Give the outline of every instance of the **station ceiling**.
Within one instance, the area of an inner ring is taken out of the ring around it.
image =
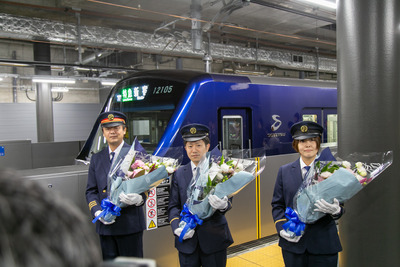
[[[317,51],[322,55],[336,57],[336,10],[316,6],[299,0],[158,0],[50,0],[42,1],[0,1],[1,9],[0,13],[26,17],[37,18],[76,24],[79,15],[79,24],[90,26],[98,26],[169,36],[173,36],[178,39],[193,39],[192,29],[196,27],[204,42],[208,40],[214,42],[225,43],[234,42],[249,47],[261,46],[282,49],[301,51],[308,53]],[[25,40],[29,41],[32,36],[27,36]],[[20,40],[25,39],[20,36]]]

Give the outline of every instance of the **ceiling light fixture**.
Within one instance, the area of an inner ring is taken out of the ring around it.
[[[10,62],[0,62],[0,65],[3,66],[21,67],[28,67],[31,65],[27,64],[18,63]]]
[[[69,79],[50,79],[42,78],[34,78],[33,77],[32,82],[37,83],[52,83],[69,84],[74,84],[75,82],[75,80]]]
[[[67,92],[70,90],[66,87],[54,87],[50,89],[52,90],[50,91],[55,92]]]
[[[105,86],[113,86],[118,82],[116,81],[101,81],[101,84]]]
[[[88,68],[80,67],[76,67],[75,69],[79,71],[97,71],[97,69]]]
[[[326,0],[302,0],[300,1],[312,3],[317,5],[333,9],[336,9],[337,7],[336,1],[334,2]]]

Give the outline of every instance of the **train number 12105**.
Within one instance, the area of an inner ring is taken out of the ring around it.
[[[167,94],[172,92],[173,88],[173,86],[171,85],[169,86],[159,86],[154,88],[153,90],[153,94]]]

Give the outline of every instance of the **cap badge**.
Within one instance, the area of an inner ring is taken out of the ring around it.
[[[114,120],[114,115],[113,114],[109,114],[108,117],[108,118],[110,121]]]
[[[300,130],[302,130],[300,131],[304,133],[308,132],[308,127],[306,125],[302,125],[304,126],[301,126]]]
[[[192,134],[195,134],[197,131],[195,127],[192,127],[190,130],[191,135]]]

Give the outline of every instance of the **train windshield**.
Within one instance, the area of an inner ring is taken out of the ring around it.
[[[148,153],[152,153],[155,149],[166,128],[173,113],[187,84],[186,82],[173,81],[166,79],[154,78],[132,77],[134,78],[124,80],[117,84],[113,89],[106,105],[106,109],[120,111],[127,115],[127,133],[125,137],[126,142],[131,144],[136,136]],[[106,141],[102,134],[102,128],[99,126],[91,147],[91,153],[95,153],[107,146]]]

